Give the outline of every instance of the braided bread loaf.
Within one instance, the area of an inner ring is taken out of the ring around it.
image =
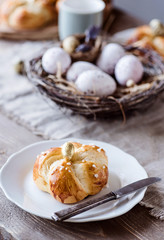
[[[0,8],[0,17],[2,21],[10,27],[16,30],[26,30],[35,29],[43,26],[50,22],[55,20],[57,17],[56,9],[55,8],[56,0],[5,0],[2,4]]]
[[[33,170],[33,178],[38,188],[49,193],[57,200],[63,203],[74,203],[79,201],[83,199],[89,195],[93,195],[97,193],[106,185],[108,178],[108,162],[107,157],[103,149],[93,145],[83,145],[79,143],[71,142],[73,143],[67,142],[61,147],[52,148],[41,154],[37,158]]]
[[[164,36],[162,36],[154,35],[153,31],[150,26],[146,25],[144,25],[135,29],[134,33],[132,35],[129,39],[127,43],[128,44],[133,44],[133,45],[138,47],[154,49],[157,53],[163,57],[164,57]]]

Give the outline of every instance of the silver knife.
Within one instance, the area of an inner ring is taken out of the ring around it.
[[[52,215],[52,219],[56,221],[62,221],[67,219],[84,212],[98,206],[103,204],[109,201],[118,199],[126,195],[130,194],[134,192],[142,189],[148,186],[161,180],[161,178],[155,177],[148,177],[150,178],[143,179],[130,184],[126,186],[115,191],[113,191],[98,198],[89,200],[89,201],[82,203],[76,204],[75,206],[56,212]]]

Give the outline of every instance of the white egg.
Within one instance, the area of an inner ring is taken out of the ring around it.
[[[125,86],[128,81],[130,79],[134,81],[134,83],[138,83],[142,78],[143,74],[144,71],[143,66],[139,59],[136,56],[132,55],[129,55],[122,57],[118,62],[115,69],[115,75],[116,79],[120,85]]]
[[[62,74],[66,72],[66,71],[69,67],[71,63],[71,59],[68,53],[65,52],[62,48],[58,47],[54,47],[49,49],[44,53],[44,54],[42,58],[42,66],[44,70],[48,73],[52,74],[56,74],[58,69],[58,64],[61,64],[61,72]]]
[[[116,65],[119,59],[125,55],[125,51],[122,46],[118,45],[120,44],[112,43],[108,43],[103,49],[97,61],[97,65],[100,69],[109,74],[113,74],[114,72],[115,65]]]
[[[73,63],[67,72],[66,77],[68,81],[76,81],[76,80],[81,73],[85,71],[90,70],[98,69],[99,68],[95,65],[91,63],[83,61],[79,61],[74,63]]]
[[[116,88],[116,83],[114,79],[109,75],[99,70],[89,70],[80,74],[75,83],[78,89],[86,94],[91,95],[104,96],[111,95],[115,92]]]

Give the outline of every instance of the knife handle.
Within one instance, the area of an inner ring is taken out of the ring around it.
[[[52,215],[52,219],[56,221],[57,222],[65,220],[72,217],[89,210],[93,208],[103,204],[109,201],[114,200],[116,199],[116,195],[112,192],[109,193],[98,198],[95,198],[83,203],[76,204],[75,206],[69,208],[56,212]]]

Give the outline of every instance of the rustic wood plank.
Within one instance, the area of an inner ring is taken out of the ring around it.
[[[27,213],[8,200],[6,198],[0,189],[0,224],[1,228],[0,230],[2,238],[6,239],[30,239],[28,238],[37,240],[43,239],[47,240],[52,239],[76,239],[95,239],[99,240],[104,239],[112,239],[119,240],[123,239],[130,240],[135,240],[140,239],[145,240],[152,239],[161,240],[164,235],[164,223],[153,218],[148,214],[148,210],[138,205],[133,210],[122,216],[114,219],[96,222],[86,223],[80,223],[76,224],[72,223],[56,223],[52,221],[43,219]],[[34,135],[26,129],[4,116],[0,113],[0,167],[4,163],[9,155],[23,147],[34,142],[41,140],[41,138]]]
[[[1,226],[0,228],[0,240],[15,240],[15,238],[3,228]]]
[[[133,209],[118,219],[116,219],[121,226],[125,227],[128,231],[132,232],[134,236],[135,236],[139,239],[146,240],[154,239],[158,240],[162,240],[164,235],[164,222],[158,220],[153,217],[151,217],[148,213],[149,210],[140,206],[141,205],[136,205]]]

